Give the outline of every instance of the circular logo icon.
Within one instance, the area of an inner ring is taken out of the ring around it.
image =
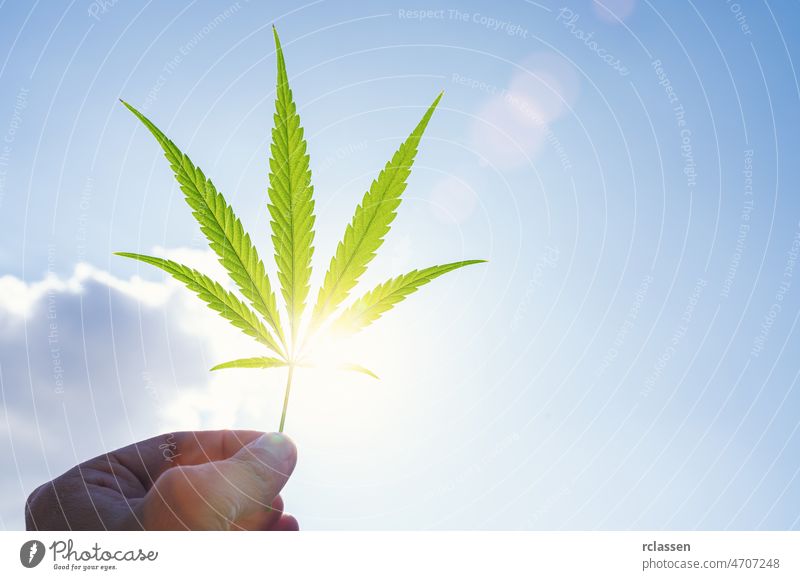
[[[23,544],[20,550],[20,560],[23,566],[27,568],[33,568],[40,564],[45,555],[45,547],[43,543],[37,540],[30,540]]]

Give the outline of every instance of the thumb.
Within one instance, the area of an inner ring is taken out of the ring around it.
[[[293,442],[283,433],[269,433],[261,436],[241,449],[231,458],[212,464],[229,483],[224,489],[227,496],[228,516],[232,522],[263,511],[268,508],[284,486],[295,467],[297,459],[297,451]]]
[[[172,530],[176,529],[221,530],[231,529],[237,522],[262,517],[286,483],[296,464],[297,451],[293,442],[284,434],[273,433],[262,435],[229,458],[197,465],[178,466],[167,470],[161,475],[136,510],[136,517],[144,529]]]

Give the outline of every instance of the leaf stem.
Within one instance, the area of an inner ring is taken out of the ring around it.
[[[284,429],[286,415],[293,377],[294,367],[293,361],[289,366],[289,367],[283,405],[282,412],[279,429],[279,432],[283,433]]]

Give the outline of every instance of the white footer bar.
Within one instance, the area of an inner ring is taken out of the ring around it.
[[[342,578],[353,579],[460,578],[500,579],[561,578],[656,578],[800,579],[800,532],[412,532],[184,533],[99,532],[51,533],[0,532],[0,578],[173,578],[184,579],[195,573],[204,578]]]

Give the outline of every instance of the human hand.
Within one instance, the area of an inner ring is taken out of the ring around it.
[[[197,431],[163,435],[134,444],[95,458],[79,465],[35,490],[26,502],[26,528],[30,530],[296,530],[300,527],[294,517],[283,513],[283,503],[279,493],[296,465],[296,448],[287,436],[276,433],[266,434],[253,431]]]

